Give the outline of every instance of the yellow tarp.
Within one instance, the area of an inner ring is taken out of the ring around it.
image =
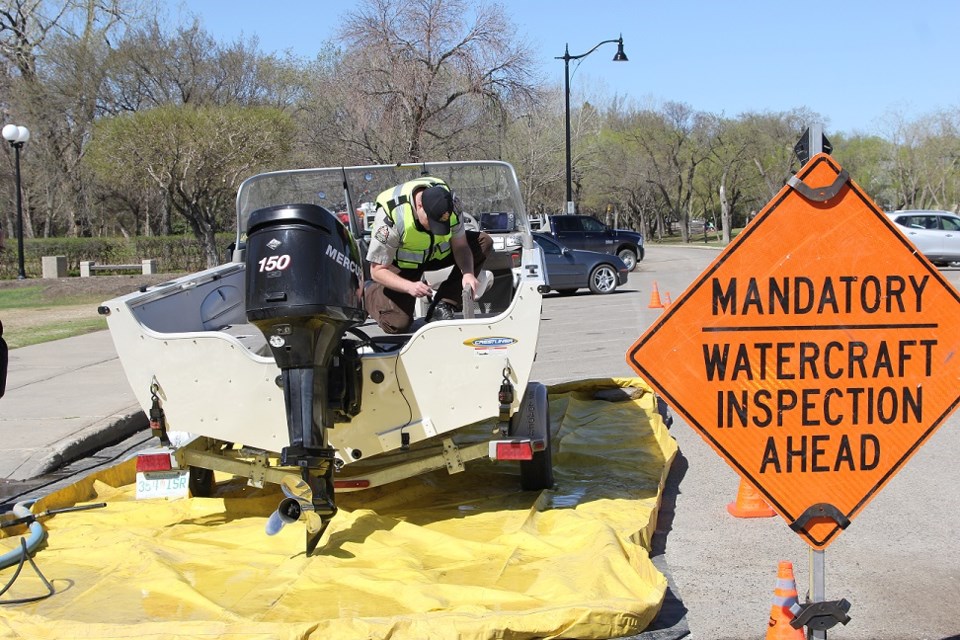
[[[664,481],[677,447],[656,411],[653,393],[637,378],[587,381],[550,388],[550,408],[554,434],[555,490],[538,493],[519,491],[517,464],[477,461],[455,476],[437,472],[377,489],[338,496],[338,511],[314,556],[305,557],[303,524],[288,525],[274,538],[264,535],[265,520],[281,498],[277,487],[255,491],[239,480],[220,483],[216,498],[136,501],[132,461],[104,471],[47,497],[34,506],[34,512],[91,501],[107,501],[107,508],[56,515],[43,521],[49,536],[33,557],[58,593],[32,605],[0,605],[0,638],[56,639],[79,638],[195,639],[204,638],[352,639],[609,638],[639,633],[657,616],[667,583],[648,558],[648,551]],[[44,592],[28,566],[4,598],[20,598]],[[623,403],[593,399],[596,390],[618,387],[647,391]],[[0,554],[18,546],[18,539],[8,527]],[[0,585],[9,581],[13,567],[0,571]]]

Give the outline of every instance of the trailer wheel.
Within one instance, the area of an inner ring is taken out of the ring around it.
[[[530,382],[521,401],[519,409],[510,420],[510,436],[529,438],[533,440],[543,440],[545,446],[543,450],[534,452],[532,460],[520,462],[521,487],[524,490],[540,490],[552,488],[554,484],[548,396],[546,386],[537,382]]]
[[[193,497],[210,497],[213,495],[215,488],[214,472],[212,470],[194,466],[190,466],[189,470],[188,485],[190,493]]]
[[[550,489],[554,484],[550,436],[548,431],[546,439],[546,447],[543,451],[535,452],[532,461],[520,461],[521,483],[521,488],[526,491]]]

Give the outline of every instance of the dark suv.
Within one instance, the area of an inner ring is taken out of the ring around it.
[[[593,251],[616,255],[624,262],[631,272],[635,269],[639,261],[644,259],[643,235],[631,230],[612,229],[594,217],[587,215],[564,214],[547,216],[548,228],[539,229],[551,235],[569,248]]]

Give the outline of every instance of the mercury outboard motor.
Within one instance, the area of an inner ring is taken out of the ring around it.
[[[293,204],[268,207],[254,211],[248,219],[246,253],[246,316],[265,335],[281,373],[290,445],[281,450],[281,464],[300,467],[303,484],[298,496],[306,499],[302,507],[319,515],[320,525],[307,527],[307,553],[312,552],[336,509],[333,492],[335,450],[328,445],[326,429],[333,426],[335,407],[331,406],[329,388],[332,375],[335,388],[343,387],[343,375],[332,370],[332,363],[343,356],[342,338],[347,329],[364,321],[365,315],[362,304],[363,265],[355,241],[329,210],[313,204]],[[280,509],[297,511],[282,502]],[[359,389],[350,395],[359,401]],[[356,357],[347,359],[359,367]]]

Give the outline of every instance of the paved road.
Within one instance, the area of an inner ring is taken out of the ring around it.
[[[852,603],[850,624],[830,630],[827,637],[860,640],[946,639],[960,637],[960,620],[952,608],[960,595],[960,511],[957,507],[956,469],[960,454],[959,416],[953,416],[825,552],[827,600],[845,598]],[[764,638],[779,560],[792,560],[802,600],[808,580],[809,547],[779,518],[739,520],[728,515],[724,506],[735,499],[739,479],[725,463],[678,415],[671,430],[682,451],[674,467],[661,529],[666,533],[665,560],[686,612],[691,639],[700,640]],[[625,352],[661,311],[647,308],[653,283],[657,284],[662,299],[668,291],[673,299],[718,255],[708,250],[654,246],[622,292],[602,298],[583,294],[569,298],[545,297],[538,355],[532,377],[550,383],[573,378],[635,375],[625,361]],[[955,287],[960,287],[960,269],[942,271]]]
[[[690,248],[669,248],[653,247],[639,268],[631,273],[627,285],[606,296],[595,295],[584,289],[569,298],[554,293],[546,295],[544,300],[537,357],[531,377],[547,384],[585,378],[636,375],[626,362],[626,352],[652,322],[662,313],[662,309],[650,308],[652,288],[655,283],[662,303],[675,298],[718,254],[717,250]]]

